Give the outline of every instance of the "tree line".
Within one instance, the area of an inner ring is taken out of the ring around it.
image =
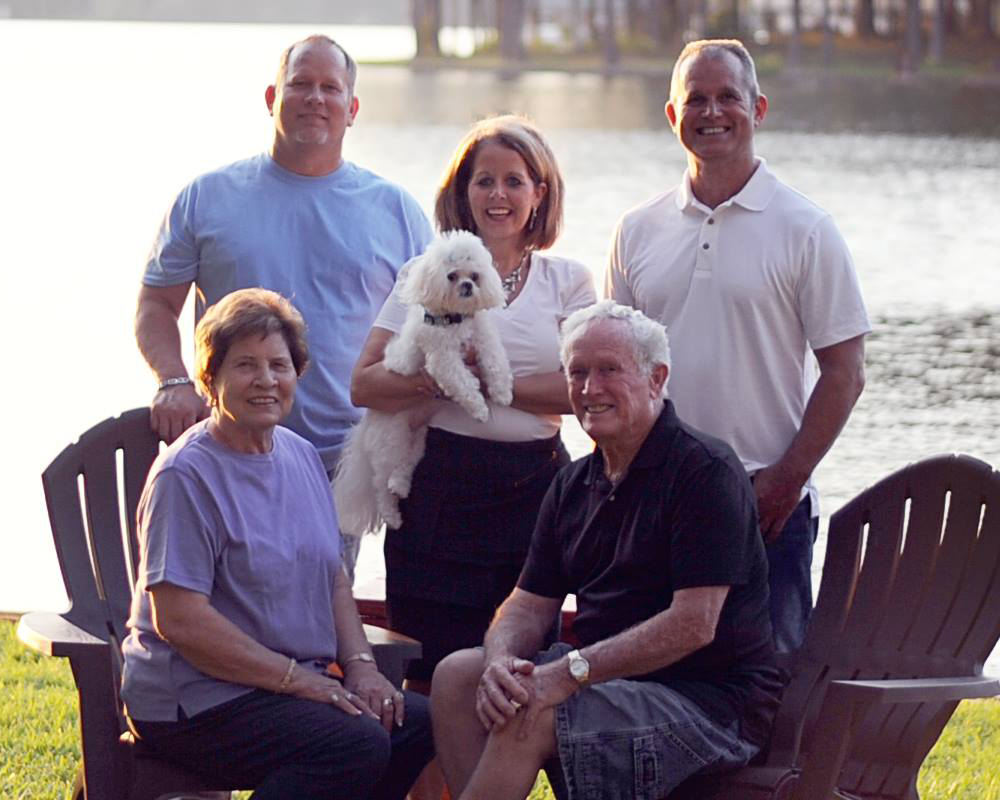
[[[516,63],[527,59],[526,40],[544,27],[561,30],[564,52],[599,53],[609,67],[618,64],[625,53],[671,56],[686,40],[707,36],[741,37],[751,45],[783,43],[785,66],[794,68],[802,63],[804,41],[816,42],[821,64],[834,62],[839,42],[895,46],[900,70],[913,72],[926,62],[943,63],[949,50],[972,47],[992,55],[994,69],[1000,70],[999,0],[410,0],[412,22],[416,35],[418,59],[442,56],[438,34],[444,25],[468,27],[484,32],[483,42],[494,48],[503,60]]]

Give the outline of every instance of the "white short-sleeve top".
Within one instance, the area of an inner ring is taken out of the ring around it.
[[[508,306],[487,311],[495,323],[515,377],[559,371],[559,326],[571,313],[596,302],[593,275],[581,262],[534,252],[531,256],[529,271],[521,292]],[[486,422],[478,422],[455,402],[443,401],[429,422],[430,426],[457,434],[496,441],[524,441],[550,438],[560,430],[560,415],[537,414],[489,403],[490,415]],[[374,323],[375,327],[398,333],[406,319],[407,307],[399,300],[399,288],[407,272],[404,266],[395,286]]]

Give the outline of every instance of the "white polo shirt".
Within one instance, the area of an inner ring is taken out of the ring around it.
[[[828,213],[777,179],[759,158],[757,170],[739,193],[712,210],[694,198],[687,172],[678,187],[626,213],[617,227],[604,289],[606,296],[636,308],[667,326],[673,358],[668,390],[682,420],[731,444],[749,473],[771,464],[781,458],[801,424],[805,406],[819,373],[812,352],[871,331],[850,252]],[[803,491],[812,490],[811,479]]]

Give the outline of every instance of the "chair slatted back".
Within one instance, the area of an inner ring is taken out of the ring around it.
[[[818,710],[830,680],[963,676],[981,674],[983,663],[1000,636],[1000,476],[985,463],[966,455],[933,457],[901,469],[859,495],[831,517],[823,579],[808,637],[793,666],[793,678],[786,692],[775,725],[768,762],[789,763],[800,746],[807,753]],[[841,789],[868,797],[915,797],[916,772],[954,710],[955,703],[926,703],[871,711],[857,733],[839,782]]]
[[[148,409],[142,407],[103,421],[83,434],[77,442],[66,447],[44,472],[42,477],[52,532],[71,608],[64,616],[72,622],[96,636],[107,640],[112,636],[119,641],[124,636],[137,560],[135,513],[147,473],[159,450],[159,442],[150,427]],[[125,496],[120,499],[120,483]]]

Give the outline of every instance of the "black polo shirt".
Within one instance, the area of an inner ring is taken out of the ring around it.
[[[633,678],[667,683],[692,699],[723,725],[738,720],[744,737],[763,745],[781,684],[779,671],[775,668],[768,610],[767,561],[757,521],[754,494],[741,463],[729,446],[680,422],[669,399],[620,484],[614,490],[604,475],[600,449],[566,467],[557,474],[542,505],[527,560],[518,585],[526,591],[556,599],[575,592],[578,608],[573,630],[584,645],[605,639],[670,608],[674,590],[723,584],[731,587],[721,612],[714,642],[678,661],[652,673]]]

